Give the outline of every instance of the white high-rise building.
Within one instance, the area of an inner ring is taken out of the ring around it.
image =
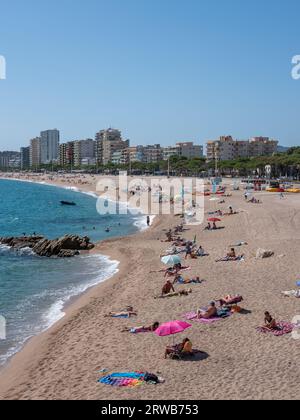
[[[40,139],[40,158],[41,164],[48,164],[53,162],[57,162],[59,157],[59,150],[60,134],[58,130],[56,129],[52,129],[54,130],[49,130],[41,132]]]

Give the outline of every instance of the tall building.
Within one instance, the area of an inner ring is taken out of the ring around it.
[[[74,164],[74,142],[70,142],[66,143],[60,144],[59,149],[59,162],[60,166],[64,167],[67,166],[73,166]]]
[[[59,150],[60,134],[58,130],[56,129],[52,129],[54,130],[50,130],[42,131],[40,137],[41,141],[40,142],[40,154],[41,164],[49,164],[53,162],[57,162],[59,157]]]
[[[235,140],[230,136],[222,136],[219,140],[211,141],[207,141],[207,160],[210,161],[216,160],[220,161],[233,160],[239,158],[247,157],[268,156],[273,154],[277,152],[278,142],[267,137],[255,137],[249,140],[243,141],[239,140]]]
[[[20,166],[21,170],[24,170],[29,168],[30,166],[30,147],[22,147],[20,150]]]
[[[95,164],[96,146],[96,142],[92,139],[87,139],[85,140],[79,140],[74,142],[74,166],[89,165]]]
[[[41,163],[41,141],[40,137],[36,137],[36,138],[30,140],[30,167],[36,167],[40,165]]]
[[[12,151],[2,151],[4,152],[0,152],[0,168],[2,169],[15,168],[19,168],[20,166],[20,152]]]
[[[115,129],[110,128],[106,130],[102,130],[96,134],[95,141],[96,139],[96,159],[98,164],[106,165],[112,161],[112,157],[114,153],[120,151],[129,147],[129,140],[123,141],[120,131]]]

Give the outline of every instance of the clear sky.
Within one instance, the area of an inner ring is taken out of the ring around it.
[[[7,80],[0,80],[0,149],[16,149],[25,144],[43,129],[60,128],[63,141],[93,137],[98,130],[111,126],[122,130],[124,137],[130,138],[133,144],[159,143],[169,145],[182,140],[195,140],[198,144],[227,133],[242,140],[257,135],[272,136],[285,145],[300,144],[300,80],[296,81],[291,78],[292,57],[300,52],[300,0],[61,0],[60,0],[12,0],[0,2],[0,55],[5,56],[7,64]]]

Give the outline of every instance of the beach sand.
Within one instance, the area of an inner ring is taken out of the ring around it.
[[[192,286],[193,293],[187,297],[154,300],[154,296],[160,292],[164,283],[163,274],[148,272],[163,268],[159,256],[170,245],[160,242],[165,238],[163,230],[177,225],[180,219],[174,216],[158,216],[149,230],[129,237],[110,240],[98,244],[95,251],[120,261],[119,272],[113,278],[89,291],[68,308],[66,316],[49,330],[32,339],[0,373],[0,399],[86,399],[91,400],[182,399],[300,399],[300,342],[289,335],[280,337],[258,333],[255,328],[263,323],[264,311],[268,310],[279,320],[291,321],[295,315],[300,315],[300,300],[281,297],[281,291],[295,289],[295,282],[299,276],[300,246],[300,196],[291,195],[283,201],[276,195],[263,193],[256,195],[264,201],[262,205],[246,204],[241,192],[234,192],[232,198],[226,198],[226,204],[217,207],[226,210],[230,204],[241,213],[221,219],[225,229],[214,232],[203,232],[203,226],[193,227],[183,235],[190,240],[197,234],[197,240],[211,256],[187,261],[192,269],[183,276],[198,275],[207,282]],[[177,343],[189,336],[195,348],[207,353],[207,359],[190,361],[164,360],[165,346],[174,342],[171,337],[160,338],[153,334],[134,335],[120,332],[124,326],[150,325],[155,321],[163,322],[182,318],[182,314],[207,305],[210,300],[219,298],[230,293],[244,295],[242,307],[252,312],[236,315],[211,325],[194,324],[187,332],[175,337]],[[110,372],[143,371],[158,373],[165,379],[165,383],[157,386],[146,385],[136,388],[115,388],[97,383],[102,368]],[[245,262],[216,263],[215,259],[226,254],[230,245],[238,241],[248,241],[248,246],[237,248],[237,253],[245,253]],[[105,313],[122,308],[131,304],[138,312],[138,317],[127,320],[104,318]],[[257,248],[272,249],[276,256],[263,260],[254,259]],[[89,179],[88,184],[79,187],[91,191],[95,186],[95,179]],[[215,208],[216,204],[206,199],[206,211]],[[175,286],[179,291],[184,286]]]

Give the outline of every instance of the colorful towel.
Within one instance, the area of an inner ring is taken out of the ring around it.
[[[258,326],[257,331],[265,334],[267,333],[270,333],[274,335],[275,336],[283,336],[283,335],[292,333],[292,332],[295,327],[295,325],[288,322],[280,321],[282,322],[278,322],[277,325],[278,328],[273,330],[269,330],[263,327],[259,327]]]
[[[131,372],[126,373],[116,373],[106,376],[98,380],[99,383],[116,387],[136,387],[141,385],[144,383],[145,373],[133,372]]]

